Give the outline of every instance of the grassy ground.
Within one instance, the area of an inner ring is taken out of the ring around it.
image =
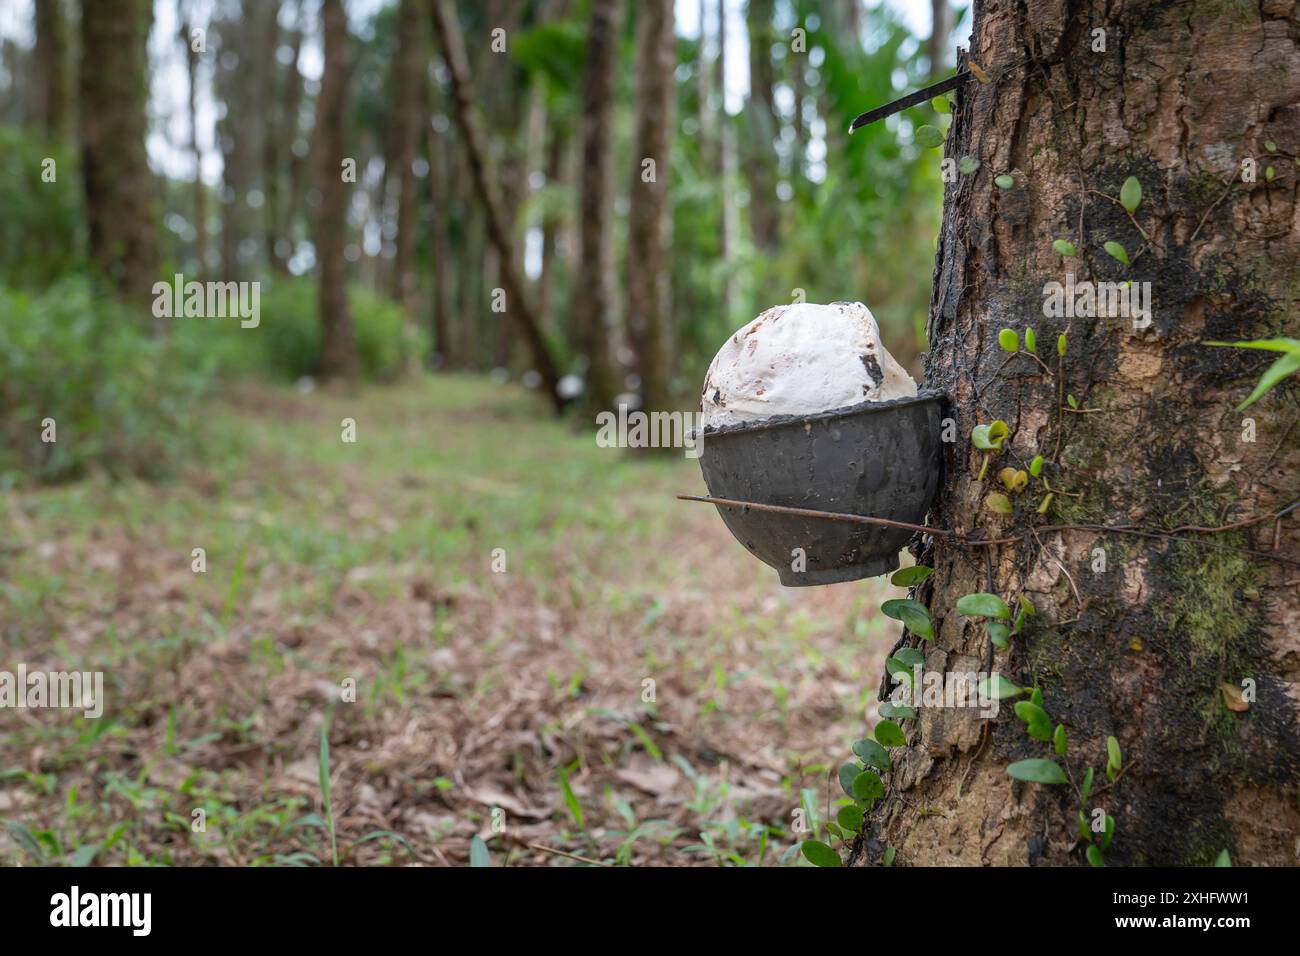
[[[485,838],[493,865],[574,865],[574,858],[633,864],[795,863],[795,809],[821,821],[840,793],[833,774],[874,715],[875,681],[897,626],[874,611],[894,591],[884,581],[789,590],[733,541],[712,509],[671,497],[703,488],[695,461],[632,461],[543,416],[533,397],[477,379],[447,377],[351,394],[244,388],[210,409],[221,441],[201,469],[168,485],[86,483],[0,494],[0,670],[101,670],[107,704],[100,720],[67,710],[0,710],[0,859],[11,863],[190,864],[467,864],[472,836]],[[356,443],[340,440],[343,418],[356,419]],[[194,548],[206,549],[206,573],[192,571]],[[346,680],[355,680],[356,702],[341,701]]]

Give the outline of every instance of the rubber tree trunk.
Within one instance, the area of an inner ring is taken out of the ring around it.
[[[418,183],[413,167],[422,132],[421,127],[428,117],[423,95],[425,80],[423,73],[427,59],[423,39],[423,18],[417,0],[401,0],[398,17],[398,49],[393,73],[397,104],[397,143],[396,158],[399,181],[397,219],[396,252],[394,266],[394,293],[404,312],[408,326],[413,330],[418,329],[418,279],[415,267],[415,243],[419,220]],[[417,368],[423,359],[412,349],[407,352],[408,372]]]
[[[908,746],[894,752],[886,797],[873,810],[852,858],[875,863],[892,846],[899,865],[1081,863],[1086,850],[1079,819],[1115,819],[1106,864],[1209,864],[1226,848],[1236,864],[1295,864],[1300,826],[1297,682],[1300,677],[1299,537],[1295,514],[1213,534],[1172,528],[1219,528],[1278,511],[1299,498],[1300,453],[1294,379],[1244,411],[1236,411],[1275,354],[1206,346],[1205,341],[1295,336],[1300,220],[1295,156],[1300,155],[1300,33],[1295,4],[1033,3],[976,0],[971,54],[991,82],[968,82],[958,99],[945,154],[980,159],[981,167],[948,186],[929,322],[928,385],[946,391],[957,424],[932,525],[988,537],[1027,536],[1006,545],[966,548],[936,536],[918,544],[918,561],[935,569],[914,596],[930,608],[935,640],[920,645],[930,671],[996,671],[1023,687],[1039,686],[1051,726],[1065,726],[1068,754],[1030,737],[1006,700],[997,720],[981,720],[975,708],[921,706],[919,720],[903,722]],[[1150,318],[1045,316],[1045,283],[1068,281],[1150,283]],[[1038,609],[1004,651],[992,646],[983,621],[955,611],[960,597],[992,591],[1014,607],[1022,595]],[[1010,433],[981,483],[971,429],[1001,419]],[[1063,786],[1018,782],[1006,767],[1024,759],[1054,759],[1073,779]],[[1054,495],[1040,518],[1047,483],[1038,478],[1013,494],[995,477],[1002,468],[1024,469],[1038,455]],[[999,349],[999,330],[1032,328],[1049,374],[1031,358]],[[1033,524],[1133,525],[1153,536],[1085,530],[1033,533]],[[1132,219],[1118,200],[1130,176],[1143,194]],[[1119,776],[1108,780],[1107,738],[1114,736],[1121,752]],[[1090,767],[1097,775],[1089,800],[1076,791]],[[1013,516],[989,507],[995,492],[1010,498]],[[1104,243],[1121,243],[1130,266],[1105,252]],[[1069,342],[1059,363],[1055,343],[1063,333]]]
[[[194,49],[195,41],[193,34],[196,22],[193,18],[194,5],[191,1],[183,8],[184,16],[180,25],[179,39],[184,51],[187,73],[187,119],[190,151],[193,159],[195,172],[192,185],[193,221],[195,232],[194,252],[197,268],[195,279],[201,280],[206,276],[208,266],[207,191],[202,176],[202,152],[198,138],[198,71],[201,54]]]
[[[344,134],[346,118],[347,22],[340,0],[324,0],[321,7],[322,29],[324,40],[324,63],[317,103],[315,134],[316,178],[320,196],[314,231],[314,240],[319,268],[319,313],[321,325],[321,374],[323,378],[349,377],[355,372],[356,352],[346,298],[346,267],[344,255],[349,184],[343,181],[343,162],[346,157]]]
[[[123,296],[146,306],[159,266],[159,256],[153,182],[145,151],[147,38],[151,21],[151,5],[141,0],[106,0],[84,6],[81,19],[80,134],[90,256]]]
[[[671,181],[670,153],[674,124],[675,89],[674,70],[676,65],[673,0],[645,0],[637,8],[637,83],[635,112],[635,139],[630,187],[629,231],[627,257],[627,326],[637,359],[645,409],[666,410],[671,405],[672,334],[669,189]]]
[[[618,37],[623,0],[593,0],[587,34],[586,55],[582,85],[580,126],[581,154],[579,266],[575,283],[573,337],[576,349],[590,361],[586,381],[586,405],[596,411],[609,408],[616,390],[610,345],[613,258],[611,220],[612,169],[611,160]]]
[[[946,72],[949,59],[947,48],[951,32],[950,24],[952,16],[948,0],[931,0],[932,25],[926,46],[928,63],[932,79],[938,79]]]
[[[775,38],[773,0],[749,0],[747,12],[750,70],[750,95],[746,105],[746,116],[749,134],[747,168],[750,181],[750,222],[755,246],[764,253],[775,252],[780,240],[780,210],[776,193],[776,168],[774,143],[777,120],[775,101],[775,77],[771,51]]]
[[[35,56],[41,102],[41,117],[47,139],[54,142],[63,140],[69,111],[67,73],[67,34],[61,3],[48,0],[35,5],[35,21],[36,33]]]

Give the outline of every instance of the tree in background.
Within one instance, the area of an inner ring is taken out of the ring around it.
[[[270,168],[281,171],[286,181],[284,201],[272,224],[274,241],[270,243],[276,268],[283,271],[296,243],[295,227],[301,211],[307,180],[308,137],[302,130],[301,116],[305,90],[305,80],[298,65],[304,35],[308,30],[305,0],[298,0],[293,4],[294,18],[289,30],[289,48],[292,54],[292,60],[285,66],[277,143],[289,143],[289,155],[286,160],[280,146],[274,148]]]
[[[400,302],[409,325],[418,327],[417,278],[415,270],[415,255],[417,232],[421,220],[417,206],[417,179],[414,166],[424,124],[428,114],[425,104],[423,71],[427,58],[427,45],[424,41],[424,19],[419,0],[401,0],[398,17],[398,52],[393,68],[396,97],[396,164],[399,177],[393,286],[396,299]],[[412,353],[407,358],[417,362],[419,357]]]
[[[932,78],[938,79],[947,71],[949,62],[948,47],[952,26],[952,14],[948,0],[931,0],[932,28],[927,43],[927,58]]]
[[[721,310],[726,328],[728,332],[735,321],[736,303],[735,271],[730,264],[734,258],[739,228],[737,208],[734,199],[734,184],[738,174],[735,129],[726,111],[725,88],[727,46],[726,42],[727,20],[726,0],[717,0],[717,52],[714,73],[717,96],[718,125],[716,159],[710,170],[718,183],[718,196],[721,206],[719,221],[719,255],[724,265],[721,276]]]
[[[573,342],[578,352],[588,360],[585,403],[588,410],[600,411],[611,406],[617,387],[609,336],[614,312],[610,285],[614,269],[611,222],[612,148],[618,39],[623,0],[592,0],[582,83],[580,125],[581,155],[579,267],[574,290]]]
[[[750,225],[754,244],[762,253],[774,252],[780,240],[780,207],[776,193],[776,156],[774,148],[776,126],[779,121],[775,103],[775,72],[772,60],[772,48],[775,38],[773,23],[774,0],[749,0],[746,21],[749,43],[749,74],[750,90],[745,112],[748,134],[747,168],[750,184]]]
[[[211,29],[216,41],[213,51],[216,68],[215,87],[225,109],[218,123],[218,141],[223,161],[223,187],[221,195],[221,270],[226,279],[246,279],[254,274],[263,257],[268,212],[265,156],[267,136],[279,136],[279,130],[272,128],[274,102],[268,95],[276,48],[277,24],[277,5],[256,0],[221,0],[215,11]]]
[[[293,215],[296,208],[293,183],[289,171],[293,158],[292,147],[296,139],[299,122],[298,115],[303,91],[302,78],[297,66],[303,35],[303,8],[300,0],[297,4],[282,4],[286,8],[293,7],[294,18],[287,32],[282,29],[278,16],[270,18],[270,34],[274,41],[267,48],[272,55],[262,76],[262,97],[269,120],[262,144],[262,175],[265,211],[263,219],[265,255],[273,271],[280,276],[288,275],[288,261],[294,247],[290,236]],[[286,63],[280,64],[281,50],[287,51]],[[286,161],[286,144],[290,147]]]
[[[154,183],[145,152],[147,43],[152,5],[148,0],[103,0],[83,5],[81,21],[80,134],[90,257],[123,296],[145,305],[160,265],[154,199]]]
[[[674,70],[676,62],[673,0],[645,0],[637,6],[637,86],[635,106],[635,137],[630,191],[629,232],[626,258],[627,328],[636,355],[644,408],[661,410],[671,407],[672,343],[669,195],[671,179],[671,146],[674,130],[676,97]]]
[[[195,33],[197,26],[195,11],[196,0],[184,0],[180,8],[182,14],[179,31],[179,41],[184,51],[187,75],[188,95],[187,99],[188,115],[189,145],[194,165],[194,178],[192,186],[193,200],[192,216],[195,233],[194,253],[198,268],[196,278],[200,278],[207,272],[208,265],[207,190],[202,178],[202,157],[198,131],[198,85],[200,54]]]
[[[348,30],[341,0],[322,0],[321,21],[323,34],[324,62],[317,105],[314,150],[317,162],[315,180],[319,195],[314,234],[319,280],[319,312],[321,328],[321,375],[326,378],[350,376],[355,371],[356,354],[346,297],[344,252],[347,209],[349,191],[343,177],[345,159],[356,160],[346,154],[345,133]]]
[[[35,56],[41,102],[41,118],[46,137],[51,141],[61,141],[65,133],[69,111],[67,75],[67,42],[65,20],[61,0],[41,0],[35,4],[35,31],[36,37]]]

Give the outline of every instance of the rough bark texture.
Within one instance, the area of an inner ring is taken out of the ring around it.
[[[325,378],[350,376],[355,369],[356,357],[354,340],[346,299],[346,272],[344,253],[349,185],[342,180],[342,163],[346,155],[344,133],[346,116],[347,22],[340,0],[323,0],[321,11],[324,46],[324,64],[317,104],[315,154],[317,159],[316,182],[321,195],[313,234],[319,269],[319,311],[322,331],[321,374]]]
[[[458,22],[448,0],[432,0],[434,30],[441,42],[457,107],[456,116],[464,143],[466,158],[478,197],[485,213],[488,234],[499,260],[498,270],[507,299],[507,309],[528,347],[531,361],[542,378],[543,387],[558,412],[563,404],[557,391],[558,377],[557,368],[526,296],[524,283],[517,268],[512,235],[505,215],[496,176],[471,91],[468,60]]]
[[[90,255],[125,297],[145,305],[159,266],[152,175],[147,162],[144,142],[147,127],[145,105],[146,42],[150,25],[149,5],[141,0],[106,0],[86,6],[81,20],[82,40],[80,127]]]
[[[946,391],[958,426],[931,524],[992,537],[1040,523],[1216,527],[1283,508],[1297,499],[1300,453],[1294,381],[1242,413],[1235,411],[1274,356],[1200,344],[1296,334],[1300,224],[1295,156],[1300,155],[1300,18],[1293,2],[977,2],[971,54],[993,80],[963,87],[945,152],[979,158],[983,167],[948,187],[929,324],[928,385]],[[1044,707],[1069,733],[1067,765],[1076,783],[1091,766],[1098,780],[1087,809],[1102,808],[1116,823],[1108,864],[1207,864],[1228,847],[1236,864],[1296,864],[1300,789],[1300,610],[1296,598],[1300,537],[1294,515],[1219,534],[1182,533],[1183,540],[1089,531],[1048,532],[1013,545],[958,547],[938,537],[917,543],[917,560],[936,569],[915,596],[930,608],[936,639],[923,647],[931,670],[989,670],[1042,690]],[[1031,739],[1007,700],[997,721],[983,721],[972,708],[923,708],[908,737],[853,859],[873,863],[892,845],[900,864],[1069,864],[1083,860],[1075,788],[1015,782],[1005,770],[1012,761],[1053,756],[1051,746]],[[1076,280],[1151,282],[1152,323],[1140,331],[1130,318],[1047,318],[1043,284]],[[992,591],[1013,604],[1023,593],[1039,610],[1006,651],[992,648],[981,621],[955,613],[961,595]],[[1021,468],[1037,454],[1056,494],[1044,518],[1035,513],[1045,494],[1038,480],[1015,496],[1015,516],[1002,517],[985,506],[1002,466]],[[1056,336],[1069,335],[1060,383],[1025,356],[1010,358],[997,347],[998,329],[1035,327],[1039,351],[1057,373]],[[981,455],[967,440],[974,425],[1006,420],[1011,435],[981,484]],[[1228,709],[1220,685],[1255,681],[1257,698],[1244,713]],[[1129,175],[1143,185],[1135,222],[1113,199]],[[1107,787],[1105,740],[1112,734],[1122,747],[1125,771]],[[1128,268],[1102,251],[1106,241],[1123,243],[1133,263]],[[1075,243],[1079,257],[1065,259],[1051,248],[1054,237]],[[1085,413],[1058,412],[1061,394],[1074,394]],[[1241,181],[1245,157],[1260,164],[1257,182]],[[1094,28],[1105,29],[1106,52],[1093,52]],[[1015,178],[1007,190],[993,184],[1000,173]]]
[[[675,86],[674,77],[675,60],[673,0],[646,0],[637,7],[637,60],[636,125],[630,198],[627,262],[627,326],[637,357],[644,407],[657,410],[669,409],[672,345],[671,290],[669,260],[669,186],[671,181],[670,148],[674,125]],[[654,162],[654,176],[649,176],[644,164],[647,159]]]

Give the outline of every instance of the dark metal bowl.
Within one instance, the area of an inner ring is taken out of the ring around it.
[[[789,416],[705,430],[700,463],[711,496],[781,506],[871,516],[920,525],[938,488],[942,395],[924,391],[914,397],[882,402],[868,402],[807,416]],[[720,505],[717,510],[735,537],[760,559],[777,570],[785,586],[808,586],[856,580],[897,570],[898,554],[914,533],[908,530]],[[797,548],[803,548],[806,569],[795,570]]]

